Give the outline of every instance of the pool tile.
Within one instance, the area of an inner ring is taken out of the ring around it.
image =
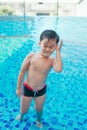
[[[86,90],[87,86],[86,87],[87,78],[86,80],[87,75],[86,74],[87,64],[86,57],[87,59],[86,49],[87,51],[87,46],[81,44],[81,45],[74,43],[74,47],[73,44],[69,43],[63,43],[65,44],[61,53],[63,57],[63,72],[58,74],[54,72],[54,70],[51,71],[48,78],[48,85],[47,98],[46,103],[44,107],[46,112],[44,112],[42,121],[44,126],[43,130],[87,130],[87,120],[85,115],[87,115],[87,111],[86,106],[87,98],[86,94],[87,94]],[[30,42],[29,38],[25,43],[20,39],[20,45],[23,45],[23,47],[17,49],[16,46],[18,44],[17,40],[12,39],[12,40],[4,39],[3,46],[5,41],[7,45],[7,46],[12,45],[14,49],[12,50],[13,52],[11,56],[8,56],[8,53],[4,54],[4,58],[2,57],[2,61],[3,61],[0,70],[0,86],[1,84],[0,91],[1,89],[0,96],[0,130],[39,130],[36,126],[35,119],[36,117],[33,110],[26,116],[22,122],[15,121],[16,116],[19,111],[19,101],[15,95],[16,84],[17,80],[17,76],[22,62],[27,53],[31,51],[32,49],[35,50],[37,49],[37,44],[34,44],[35,48],[33,47],[32,42],[36,43],[32,39]],[[5,62],[4,60],[3,60],[6,56]],[[3,93],[2,90],[2,86],[3,88]],[[82,56],[80,52],[82,52]],[[3,74],[3,78],[2,76],[1,74]],[[5,48],[6,50],[6,45]],[[32,108],[33,109],[33,105]]]

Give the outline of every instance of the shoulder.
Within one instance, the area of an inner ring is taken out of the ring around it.
[[[35,54],[36,53],[31,53],[26,56],[27,59],[31,59]]]
[[[27,55],[24,60],[24,63],[29,63],[32,58],[35,54],[33,53],[31,53]]]
[[[53,66],[54,58],[52,57],[49,58],[51,66]]]

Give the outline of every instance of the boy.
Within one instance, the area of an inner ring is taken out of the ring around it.
[[[19,74],[17,88],[16,92],[17,96],[20,96],[21,94],[22,93],[21,106],[20,110],[20,114],[16,117],[16,119],[21,120],[23,116],[28,110],[29,107],[32,100],[33,98],[35,102],[35,107],[36,111],[37,121],[36,122],[37,126],[41,128],[42,127],[41,120],[42,115],[43,107],[45,101],[46,93],[46,83],[45,85],[46,79],[51,68],[53,67],[56,72],[61,72],[62,70],[62,64],[60,52],[62,46],[62,42],[61,40],[59,45],[57,45],[59,41],[59,37],[57,33],[55,31],[51,30],[46,30],[42,32],[40,36],[40,40],[39,44],[41,49],[41,52],[37,53],[32,53],[28,55],[25,59],[23,63]],[[22,92],[21,87],[22,81],[24,77],[25,72],[28,72],[26,78],[26,79],[23,84],[23,92]],[[56,57],[54,58],[53,59],[50,55],[56,50]]]

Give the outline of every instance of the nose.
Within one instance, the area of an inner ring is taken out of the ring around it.
[[[50,49],[51,48],[46,48],[46,51],[49,51]]]

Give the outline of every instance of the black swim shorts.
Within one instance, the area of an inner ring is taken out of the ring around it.
[[[36,97],[44,95],[46,92],[46,85],[44,85],[44,87],[42,89],[35,91],[32,89],[33,88],[29,86],[26,81],[24,81],[23,88],[23,95],[29,97]]]

